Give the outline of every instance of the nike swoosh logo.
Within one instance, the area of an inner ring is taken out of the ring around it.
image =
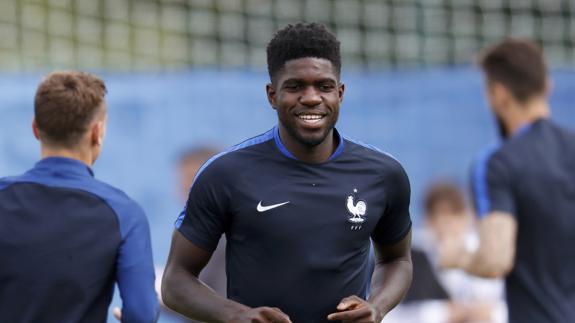
[[[261,202],[261,200],[257,206],[257,211],[259,212],[263,212],[279,207],[284,205],[290,203],[289,201],[277,204],[266,206],[262,206]]]

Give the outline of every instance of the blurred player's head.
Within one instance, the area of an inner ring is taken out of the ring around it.
[[[74,151],[81,152],[90,158],[92,163],[96,160],[99,154],[106,129],[106,122],[107,110],[105,100],[106,88],[104,82],[99,78],[91,74],[80,72],[55,72],[47,76],[38,87],[35,98],[35,112],[33,124],[34,135],[40,140],[43,149],[49,149],[55,151]]]
[[[547,67],[541,50],[536,44],[523,40],[508,39],[484,51],[481,56],[479,63],[485,75],[488,101],[497,118],[502,135],[506,136],[510,135],[505,130],[505,122],[519,114],[528,114],[530,106],[537,106],[539,102],[546,101],[549,88]]]
[[[195,147],[185,151],[180,155],[178,163],[179,193],[184,201],[188,196],[189,190],[196,174],[203,164],[210,158],[219,152],[216,148],[209,146],[202,146],[198,147]]]
[[[340,44],[336,37],[321,24],[313,23],[306,24],[299,23],[294,25],[289,25],[277,32],[267,46],[267,54],[268,70],[271,81],[267,86],[268,99],[273,108],[277,111],[280,125],[292,137],[303,145],[313,147],[323,142],[336,124],[339,113],[339,106],[343,98],[344,86],[340,82],[341,63],[340,50]]]
[[[439,182],[430,186],[425,194],[424,203],[426,222],[440,239],[451,236],[463,233],[467,228],[469,224],[470,218],[463,193],[456,185],[446,182]]]

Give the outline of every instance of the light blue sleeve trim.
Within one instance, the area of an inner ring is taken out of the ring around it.
[[[490,159],[497,149],[497,146],[488,149],[481,155],[476,164],[475,168],[473,186],[474,184],[474,192],[478,216],[482,217],[490,211],[491,203],[489,196],[487,179],[488,163]]]
[[[122,301],[122,322],[156,322],[159,312],[159,308],[158,297],[154,288],[155,277],[152,256],[149,225],[142,209],[134,203],[130,210],[126,207],[124,216],[119,218],[121,226],[124,220],[124,232],[122,235],[122,242],[118,252],[116,267],[117,272],[116,275]]]
[[[175,227],[179,229],[180,228],[185,217],[186,212],[186,208],[184,206],[184,208],[180,213],[175,223]]]

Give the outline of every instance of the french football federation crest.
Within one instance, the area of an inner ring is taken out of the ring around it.
[[[357,190],[358,189],[354,189],[354,194],[353,194],[347,196],[346,207],[349,214],[348,221],[352,224],[351,227],[352,230],[357,230],[361,229],[362,225],[366,220],[367,206],[367,202],[364,200],[356,198]]]

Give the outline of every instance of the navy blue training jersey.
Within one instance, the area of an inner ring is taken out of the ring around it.
[[[221,235],[225,233],[227,240],[226,258],[228,279],[228,298],[251,307],[266,306],[278,307],[288,315],[294,323],[327,322],[327,315],[336,311],[336,306],[342,298],[352,295],[365,296],[370,271],[367,264],[371,238],[377,243],[386,245],[396,243],[405,237],[412,227],[409,212],[410,189],[407,176],[399,162],[382,152],[339,136],[339,145],[329,160],[320,164],[309,164],[297,160],[282,144],[277,127],[212,158],[201,168],[192,185],[187,205],[175,224],[178,230],[195,245],[209,251],[214,250]]]
[[[158,307],[156,294],[154,290],[154,270],[152,260],[149,229],[146,217],[140,207],[122,192],[94,178],[91,169],[79,161],[67,158],[51,157],[42,160],[22,176],[0,179],[0,322],[22,323],[45,322],[105,322],[113,292],[114,281],[118,283],[123,303],[122,322],[152,322],[156,320]]]
[[[510,323],[549,322],[563,323],[575,321],[575,134],[568,132],[547,119],[541,119],[522,129],[496,149],[489,152],[477,163],[473,180],[476,206],[479,214],[483,216],[494,211],[508,212],[516,218],[518,225],[516,256],[513,270],[506,279],[506,292],[510,319]]]

